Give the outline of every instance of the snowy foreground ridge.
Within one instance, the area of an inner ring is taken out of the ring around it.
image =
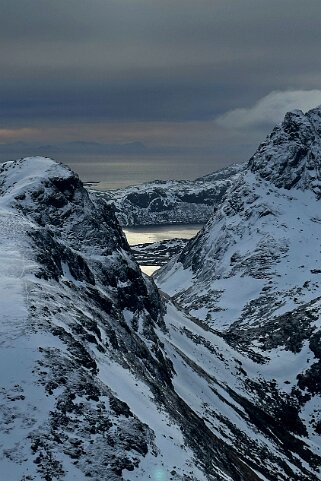
[[[47,158],[28,158],[0,166],[0,309],[1,315],[0,474],[5,481],[41,480],[50,481],[133,481],[313,481],[321,479],[320,318],[321,234],[319,198],[321,112],[316,110],[306,114],[291,112],[259,148],[241,177],[228,190],[211,220],[171,263],[162,269],[156,279],[161,291],[138,268],[111,207],[101,198],[89,194],[72,170]]]

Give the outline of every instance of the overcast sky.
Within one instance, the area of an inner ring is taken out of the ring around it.
[[[1,0],[0,31],[0,160],[34,151],[50,155],[55,151],[57,157],[71,163],[85,179],[106,178],[114,175],[118,162],[121,173],[130,165],[130,172],[139,171],[142,180],[154,177],[195,177],[236,161],[246,160],[254,151],[257,145],[288,109],[299,108],[305,110],[321,104],[321,67],[320,56],[321,34],[321,0],[96,0]],[[101,143],[100,153],[87,144],[65,144],[77,141]]]

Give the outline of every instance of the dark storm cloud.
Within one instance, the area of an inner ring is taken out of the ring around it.
[[[292,91],[319,89],[321,70],[319,59],[321,0],[238,0],[119,0],[2,0],[0,15],[0,128],[50,125],[69,122],[88,123],[88,139],[93,138],[97,122],[209,122],[236,108],[248,108],[275,90]],[[204,149],[210,150],[221,159],[224,155],[224,142],[233,142],[231,134],[221,131],[213,122],[213,142],[208,139]],[[237,149],[236,144],[225,151],[226,158]],[[240,156],[245,155],[249,149],[239,146]],[[181,135],[178,149],[185,145]],[[146,141],[142,136],[130,140]],[[240,138],[236,135],[234,142],[240,142]],[[241,145],[248,144],[242,139]]]

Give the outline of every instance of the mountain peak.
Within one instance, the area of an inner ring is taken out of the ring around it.
[[[28,157],[13,161],[8,161],[1,165],[0,170],[0,193],[15,196],[27,189],[33,189],[45,180],[58,178],[65,182],[68,179],[73,179],[79,181],[78,175],[66,166],[49,158],[37,156],[38,157]]]
[[[288,189],[295,188],[303,190],[312,190],[318,197],[321,196],[321,177],[320,173],[321,159],[321,111],[319,107],[304,114],[301,110],[295,110],[287,113],[284,118],[283,122],[275,127],[272,132],[260,146],[249,162],[249,166],[251,171],[259,175],[260,177],[273,183],[278,187]]]

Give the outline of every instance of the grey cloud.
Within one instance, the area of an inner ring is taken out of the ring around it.
[[[321,68],[319,60],[321,0],[241,0],[237,2],[229,0],[84,0],[53,1],[49,0],[2,0],[0,19],[0,127],[14,126],[27,127],[35,125],[88,124],[89,139],[94,138],[95,125],[99,122],[173,122],[188,123],[197,121],[208,122],[213,130],[212,139],[208,135],[199,156],[200,162],[212,156],[216,163],[243,159],[259,140],[258,132],[252,133],[253,123],[248,122],[242,133],[228,132],[211,120],[237,108],[247,109],[274,90],[311,90],[320,88]],[[199,140],[193,145],[182,137],[176,148],[187,155],[196,156]],[[198,126],[200,134],[194,138],[203,139],[202,127]],[[166,151],[166,138],[163,145],[153,147],[163,147]],[[133,141],[145,141],[133,137]]]
[[[86,67],[99,68],[102,62],[112,68],[163,65],[211,63],[220,66],[221,61],[236,60],[240,53],[244,60],[259,60],[262,53],[268,56],[272,50],[275,58],[286,51],[289,58],[289,47],[296,47],[296,52],[301,52],[309,46],[313,50],[321,36],[319,25],[320,5],[318,1],[311,0],[304,4],[298,0],[260,1],[243,0],[237,3],[220,0],[213,2],[202,1],[197,3],[185,0],[155,2],[138,0],[101,1],[97,0],[69,0],[65,2],[53,2],[49,0],[4,0],[1,7],[0,34],[2,58],[10,62],[10,50],[14,50],[16,63],[31,60],[31,66],[37,60],[43,64],[51,62],[59,67],[76,66],[81,59]],[[277,44],[278,52],[274,50]]]
[[[247,108],[240,108],[227,112],[216,119],[216,122],[223,127],[233,129],[249,129],[247,128],[258,129],[272,127],[283,119],[286,112],[291,111],[295,109],[299,109],[305,112],[321,104],[321,90],[296,90],[294,91],[272,92],[258,101],[253,105]]]

